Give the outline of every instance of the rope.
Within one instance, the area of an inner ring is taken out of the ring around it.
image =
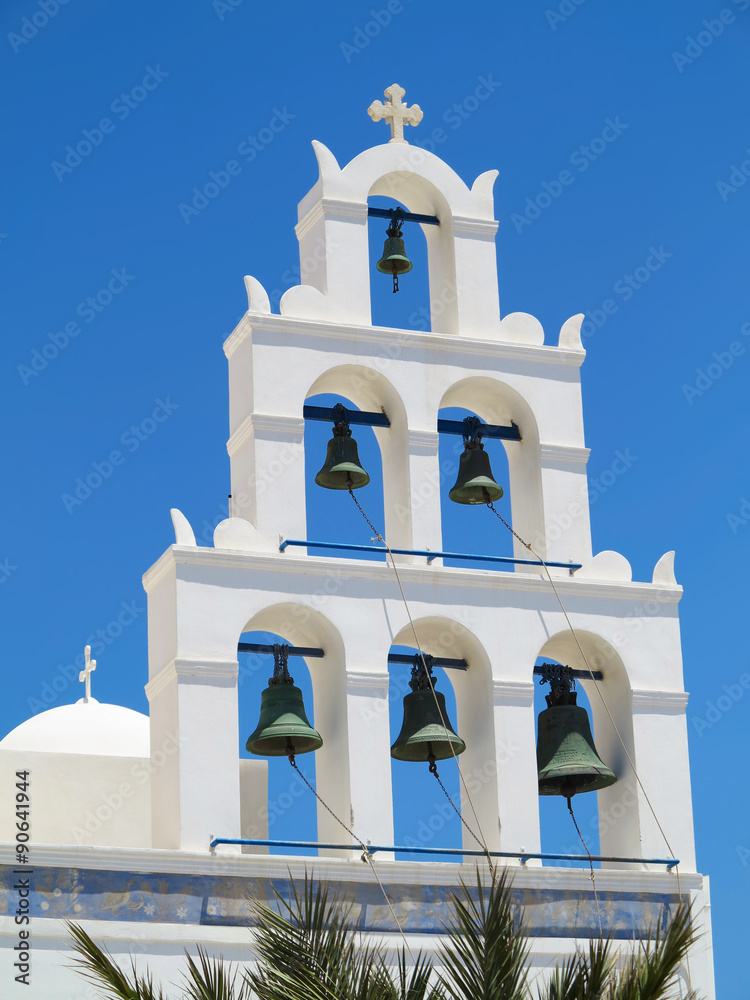
[[[448,728],[447,723],[435,693],[434,683],[429,671],[400,578],[394,556],[388,543],[369,518],[354,494],[352,482],[348,480],[348,491],[358,509],[378,540],[383,543],[391,559],[391,563],[414,638],[425,673],[428,678],[430,687],[443,727]],[[449,744],[453,758],[456,764],[460,781],[466,793],[480,836],[479,838],[471,831],[473,837],[480,845],[486,854],[493,882],[496,877],[496,873],[485,837],[470,792],[466,783],[453,745]],[[469,828],[459,810],[453,805],[463,824]]]
[[[576,830],[589,860],[590,870],[590,877],[592,884],[595,901],[600,937],[603,938],[603,934],[600,905],[595,879],[595,871],[592,858],[587,844],[581,832],[575,817],[572,807],[571,797],[567,797],[567,806]]]
[[[380,888],[390,912],[395,925],[401,936],[405,947],[413,962],[415,959],[388,895],[375,867],[372,856],[363,841],[339,818],[322,798],[297,765],[295,755],[292,750],[290,741],[288,741],[287,756],[290,764],[295,770],[304,783],[313,794],[319,803],[334,819],[362,848],[362,861],[369,863],[371,869]]]
[[[545,561],[512,527],[495,508],[492,502],[487,502],[487,506],[522,545],[538,559],[542,565],[583,661],[594,683],[594,687],[629,763],[634,775],[656,824],[672,857],[676,859],[676,855],[662,826],[649,796],[641,780],[633,759],[622,737],[599,685],[595,681],[594,673],[590,665],[573,626]],[[679,865],[674,867],[677,883],[678,897],[682,898],[682,894]],[[688,955],[686,958],[686,963],[689,986],[691,977]]]
[[[582,659],[593,681],[596,679],[563,603],[546,563],[530,544],[524,541],[521,537],[496,510],[490,501],[487,506],[511,532],[541,563],[570,630]],[[676,857],[671,845],[639,776],[634,762],[622,737],[599,686],[595,684],[595,688],[620,743],[623,749],[659,830],[672,857]]]

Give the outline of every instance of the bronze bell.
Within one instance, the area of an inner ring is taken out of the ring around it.
[[[587,713],[584,708],[577,706],[572,673],[568,667],[544,664],[541,683],[549,682],[552,686],[551,694],[546,697],[548,707],[540,713],[538,721],[537,763],[540,795],[561,795],[569,799],[576,793],[601,789],[615,783],[617,779],[613,771],[603,763],[596,750]]]
[[[287,667],[288,646],[274,645],[275,669],[268,686],[262,693],[260,716],[257,727],[247,740],[246,749],[255,755],[270,756],[292,756],[316,750],[324,744],[318,732],[311,727],[305,711],[302,692],[294,684]]]
[[[391,748],[391,756],[398,760],[414,762],[431,762],[447,759],[466,750],[466,745],[453,729],[447,715],[444,695],[434,690],[435,681],[432,676],[431,657],[425,655],[426,671],[421,657],[416,657],[410,682],[411,693],[406,695],[403,701],[404,715],[401,731]]]
[[[387,238],[384,245],[383,255],[375,267],[379,272],[392,275],[394,284],[393,293],[399,291],[398,280],[398,275],[410,272],[414,266],[405,253],[405,246],[401,230],[402,221],[395,214],[387,230]]]
[[[464,438],[465,446],[460,458],[457,481],[449,493],[449,498],[455,502],[463,504],[487,504],[503,497],[503,490],[494,479],[490,465],[489,457],[485,451],[479,435]]]
[[[327,489],[340,490],[356,489],[367,485],[370,481],[370,477],[360,464],[357,445],[346,418],[346,411],[342,404],[335,404],[334,411],[335,424],[332,439],[328,442],[326,459],[323,466],[315,477],[316,484]]]

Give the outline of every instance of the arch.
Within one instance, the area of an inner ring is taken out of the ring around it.
[[[496,256],[494,242],[498,224],[493,217],[492,187],[497,171],[489,171],[479,176],[471,189],[438,157],[416,146],[386,143],[364,151],[342,169],[331,152],[319,142],[313,143],[319,167],[319,180],[299,206],[298,232],[301,258],[312,253],[316,246],[324,246],[325,266],[309,280],[320,294],[318,308],[357,323],[370,324],[370,312],[367,235],[367,198],[374,195],[397,199],[413,212],[439,216],[440,227],[426,226],[431,300],[442,295],[449,282],[455,291],[451,309],[444,312],[441,332],[488,338],[498,338],[500,329]],[[287,308],[295,308],[291,299],[296,297],[303,311],[310,296],[288,294]],[[329,249],[335,244],[347,251],[334,256]]]
[[[436,228],[405,221],[402,232],[406,254],[412,263],[412,270],[402,275],[399,280],[399,294],[392,294],[392,275],[377,272],[377,264],[382,255],[390,223],[387,219],[367,215],[367,231],[368,261],[366,265],[369,276],[372,326],[427,332],[441,327],[432,323],[445,311],[445,298],[452,304],[456,296],[445,295],[433,303],[430,294],[429,254],[427,230]],[[409,210],[400,201],[380,196],[368,197],[368,214],[371,208]]]
[[[316,378],[308,390],[305,399],[324,392],[346,397],[362,410],[379,412],[384,409],[390,421],[390,428],[373,427],[381,455],[383,476],[384,524],[386,536],[393,547],[412,548],[412,514],[411,510],[407,413],[402,398],[388,378],[380,371],[363,365],[345,364],[327,370]],[[382,366],[387,369],[391,359],[385,356]]]
[[[545,537],[541,468],[541,453],[538,424],[532,408],[517,390],[492,376],[470,376],[450,386],[444,393],[438,407],[460,407],[475,413],[486,423],[497,424],[517,423],[522,441],[502,441],[507,456],[511,489],[511,522],[520,535],[535,546],[542,556],[546,555],[543,544],[540,552],[536,545]],[[514,538],[514,555],[519,558],[529,558],[528,551]]]
[[[269,632],[281,636],[291,645],[321,648],[325,654],[323,658],[304,658],[312,682],[314,725],[323,738],[323,745],[315,754],[316,789],[337,815],[345,817],[349,814],[349,758],[344,644],[341,635],[328,618],[310,606],[295,601],[271,605],[255,613],[240,632]],[[318,809],[318,840],[340,842],[341,830],[319,804]],[[259,700],[261,687],[256,694]]]
[[[465,784],[461,783],[461,812],[469,826],[478,834],[476,817],[490,849],[499,849],[499,813],[497,789],[497,751],[493,710],[493,691],[490,659],[484,647],[475,634],[458,620],[440,616],[430,616],[415,620],[414,625],[422,650],[432,655],[466,660],[469,668],[464,671],[451,669],[445,671],[455,693],[456,709],[455,728],[467,745],[459,761]],[[393,637],[392,645],[414,646],[414,637],[411,624],[407,624]],[[463,832],[463,848],[476,850],[479,846],[464,828]]]
[[[454,220],[458,200],[455,180],[459,180],[453,172],[436,171],[431,179],[415,172],[401,169],[386,172],[377,177],[368,190],[367,197],[382,196],[404,204],[409,212],[438,217],[440,226],[420,224],[427,246],[430,312],[432,321],[433,303],[440,303],[443,308],[435,318],[439,322],[431,322],[431,331],[455,334],[460,332],[458,291],[461,277],[466,269],[456,253],[456,226]],[[375,262],[368,259],[368,267],[371,272]],[[461,194],[469,193],[462,181],[463,190]],[[411,150],[410,155],[414,156],[417,151]]]
[[[597,750],[604,761],[616,773],[617,783],[596,793],[598,804],[600,848],[602,855],[636,857],[641,855],[640,832],[640,800],[633,771],[628,759],[635,760],[635,753],[632,711],[632,691],[626,666],[618,652],[604,637],[590,631],[575,629],[575,636],[567,629],[549,637],[539,652],[539,657],[549,657],[578,670],[587,670],[576,642],[577,638],[592,669],[603,672],[603,680],[580,679],[576,681],[583,687],[591,706],[592,729]],[[605,708],[603,697],[619,733],[619,738]]]

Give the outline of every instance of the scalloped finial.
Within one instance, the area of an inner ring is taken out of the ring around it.
[[[669,585],[676,585],[677,582],[675,577],[674,570],[675,550],[669,550],[658,561],[655,566],[652,578],[652,584]]]
[[[422,119],[423,113],[420,107],[416,104],[408,107],[401,101],[405,94],[405,90],[395,83],[385,90],[384,94],[390,100],[386,103],[376,100],[369,106],[368,113],[375,123],[385,118],[390,125],[391,131],[390,143],[409,143],[404,137],[404,125],[409,124],[416,127]]]
[[[583,344],[581,338],[581,327],[585,318],[585,314],[579,313],[567,319],[561,328],[558,342],[558,346],[562,348],[577,349],[583,349]]]
[[[270,300],[267,292],[261,283],[257,279],[249,275],[245,275],[244,280],[248,301],[248,311],[257,314],[271,314]]]
[[[170,513],[175,533],[175,544],[183,546],[196,547],[196,541],[194,532],[189,522],[183,513],[178,508],[171,508]]]

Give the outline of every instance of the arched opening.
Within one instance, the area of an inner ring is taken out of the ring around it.
[[[466,745],[464,752],[437,762],[440,779],[463,816],[465,827],[425,762],[392,761],[395,843],[411,847],[481,849],[476,837],[492,849],[499,849],[499,829],[497,786],[497,767],[489,658],[477,637],[458,621],[435,617],[417,620],[414,624],[422,651],[439,661],[433,668],[436,689],[445,696],[445,716]],[[399,736],[404,716],[402,699],[410,693],[411,664],[389,664],[389,699],[391,743]],[[417,653],[411,625],[406,625],[395,637],[390,652],[412,657]],[[397,856],[411,860],[453,860],[457,858],[415,854]],[[445,667],[439,666],[440,658],[455,662]]]
[[[459,849],[462,845],[462,832],[460,819],[429,770],[427,763],[403,761],[391,758],[391,776],[393,795],[395,844],[409,847]],[[409,665],[401,663],[389,663],[390,740],[392,745],[400,734],[404,715],[403,700],[411,691],[409,684],[412,671]],[[434,666],[433,671],[435,689],[445,696],[446,718],[456,727],[456,699],[450,675],[453,671]],[[456,759],[448,758],[437,763],[440,779],[454,802],[459,804],[461,791]],[[443,857],[417,853],[395,855],[396,860],[425,861],[461,860],[459,856]],[[392,646],[390,653],[413,657],[418,651],[412,646]]]
[[[500,521],[481,505],[466,505],[451,501],[449,493],[456,481],[464,445],[462,436],[444,433],[439,438],[439,464],[441,472],[441,517],[442,543],[443,551],[513,557],[513,537]],[[490,462],[493,477],[503,490],[503,496],[493,504],[506,520],[511,524],[511,486],[507,454],[501,440],[486,438],[481,441]],[[478,415],[462,407],[445,407],[439,411],[439,419],[462,422],[464,418]],[[449,565],[480,569],[512,569],[512,564],[484,563],[468,560],[451,560]]]
[[[517,426],[520,440],[483,437],[482,443],[489,458],[494,478],[503,489],[505,495],[495,503],[498,512],[524,540],[530,542],[543,557],[543,515],[539,437],[535,417],[530,407],[516,390],[494,378],[475,376],[463,380],[448,388],[440,402],[438,419],[461,420],[470,414],[479,417],[483,423],[503,427]],[[460,435],[440,434],[441,514],[443,533],[443,550],[507,556],[523,559],[534,558],[500,521],[481,505],[472,506],[452,502],[447,496],[456,479],[463,442]],[[482,563],[467,562],[475,568]],[[492,568],[501,569],[503,563]],[[521,565],[523,572],[529,567]]]
[[[307,718],[323,739],[323,745],[315,751],[296,755],[296,763],[302,773],[337,815],[347,817],[349,810],[349,780],[344,651],[340,634],[320,611],[307,605],[289,603],[271,606],[253,616],[242,629],[240,642],[272,645],[276,643],[322,651],[322,655],[290,656],[288,665],[295,684],[302,692]],[[246,741],[258,724],[262,694],[273,672],[274,658],[266,653],[239,653],[240,758],[268,761],[268,792],[265,810],[268,826],[268,840],[341,842],[342,831],[328,813],[319,808],[313,795],[291,766],[287,756],[254,756],[245,749]],[[272,854],[317,854],[316,850],[279,845],[270,849]],[[328,595],[322,591],[312,599],[324,607]]]
[[[311,540],[368,545],[379,545],[378,541],[372,541],[373,533],[347,491],[327,489],[316,484],[315,478],[326,457],[328,443],[332,435],[333,424],[316,420],[307,420],[305,424],[306,490],[307,538]],[[356,441],[360,463],[370,477],[368,485],[355,491],[355,495],[369,517],[382,534],[384,527],[383,477],[381,452],[373,427],[352,423],[352,437]],[[330,393],[320,393],[308,398],[307,404],[329,408],[341,402],[348,410],[355,411],[360,409],[347,397]],[[375,552],[326,549],[310,549],[314,554],[350,558],[384,560],[384,555]]]
[[[373,427],[360,424],[351,424],[352,435],[357,441],[361,465],[371,477],[370,483],[355,492],[355,496],[379,532],[395,547],[411,547],[411,516],[406,412],[402,399],[386,376],[391,359],[385,355],[378,368],[356,365],[342,365],[329,370],[318,377],[308,391],[306,404],[331,406],[339,401],[350,408],[372,413],[386,413],[390,426]],[[346,541],[355,544],[380,545],[369,526],[346,490],[330,490],[318,486],[314,480],[326,457],[327,442],[331,438],[333,423],[305,420],[306,487],[308,538],[316,540],[320,531],[324,541]],[[367,559],[366,552],[337,550],[337,555]],[[382,559],[383,555],[375,554],[368,557]]]
[[[390,220],[370,216],[368,223],[369,268],[372,316],[372,325],[413,330],[428,331],[432,330],[428,262],[428,249],[422,225],[412,222],[403,222],[402,235],[405,246],[405,254],[413,264],[413,269],[399,278],[399,290],[397,294],[393,294],[393,280],[391,275],[378,272],[376,265],[382,257]],[[401,208],[406,212],[406,206],[390,197],[371,197],[368,203],[370,207],[381,209]]]
[[[586,846],[583,845],[568,810],[566,798],[556,795],[540,795],[539,802],[541,852],[575,855],[586,854],[586,848],[591,855],[600,855],[597,793],[587,792],[573,796],[571,803],[575,818]],[[541,677],[535,676],[534,709],[538,736],[538,721],[540,713],[547,708],[545,698],[550,692],[549,684],[542,683]],[[582,680],[576,679],[577,706],[584,708],[591,720],[591,706]],[[555,867],[582,867],[581,861],[554,860],[544,863]],[[552,657],[537,659],[535,666],[540,667],[544,664],[558,664]],[[601,866],[595,861],[595,867]]]
[[[580,672],[588,672],[588,666],[602,677],[594,681],[587,676],[577,678],[578,703],[588,711],[597,752],[604,763],[613,770],[618,779],[616,783],[599,791],[578,795],[573,798],[573,806],[577,819],[582,810],[583,823],[578,819],[584,837],[591,836],[590,846],[598,842],[598,850],[603,856],[626,857],[641,857],[639,802],[635,777],[628,759],[635,760],[632,709],[632,694],[626,668],[619,654],[607,640],[590,632],[577,629],[575,635],[568,628],[550,638],[541,649],[537,663],[550,662],[564,664]],[[566,843],[574,844],[578,839],[573,827],[555,820],[555,831],[563,830]],[[570,820],[563,798],[549,797],[561,810],[559,814]],[[540,708],[544,706],[543,689],[535,693],[535,703],[541,695]],[[540,796],[540,805],[542,812],[549,807]],[[585,654],[585,662],[578,647],[579,642]],[[542,834],[544,839],[545,818],[542,818]],[[622,863],[614,863],[614,867],[623,868]],[[557,831],[550,836],[560,836]]]
[[[259,810],[258,830],[266,821],[268,840],[317,842],[317,820],[315,799],[291,766],[287,757],[256,756],[246,749],[245,743],[258,724],[261,694],[273,672],[274,657],[266,653],[238,652],[239,668],[238,682],[239,692],[240,758],[267,761],[267,804]],[[310,672],[305,660],[299,656],[289,659],[289,669],[295,684],[302,691],[306,712],[311,725],[315,729],[314,700]],[[253,631],[243,633],[240,638],[241,643],[269,644],[290,643],[286,637],[272,632]],[[300,754],[296,759],[297,766],[315,788],[315,753]],[[290,847],[271,846],[268,851],[273,854],[292,854]],[[315,849],[295,848],[293,854],[316,855]],[[255,835],[247,828],[242,831],[243,839],[266,839]]]

